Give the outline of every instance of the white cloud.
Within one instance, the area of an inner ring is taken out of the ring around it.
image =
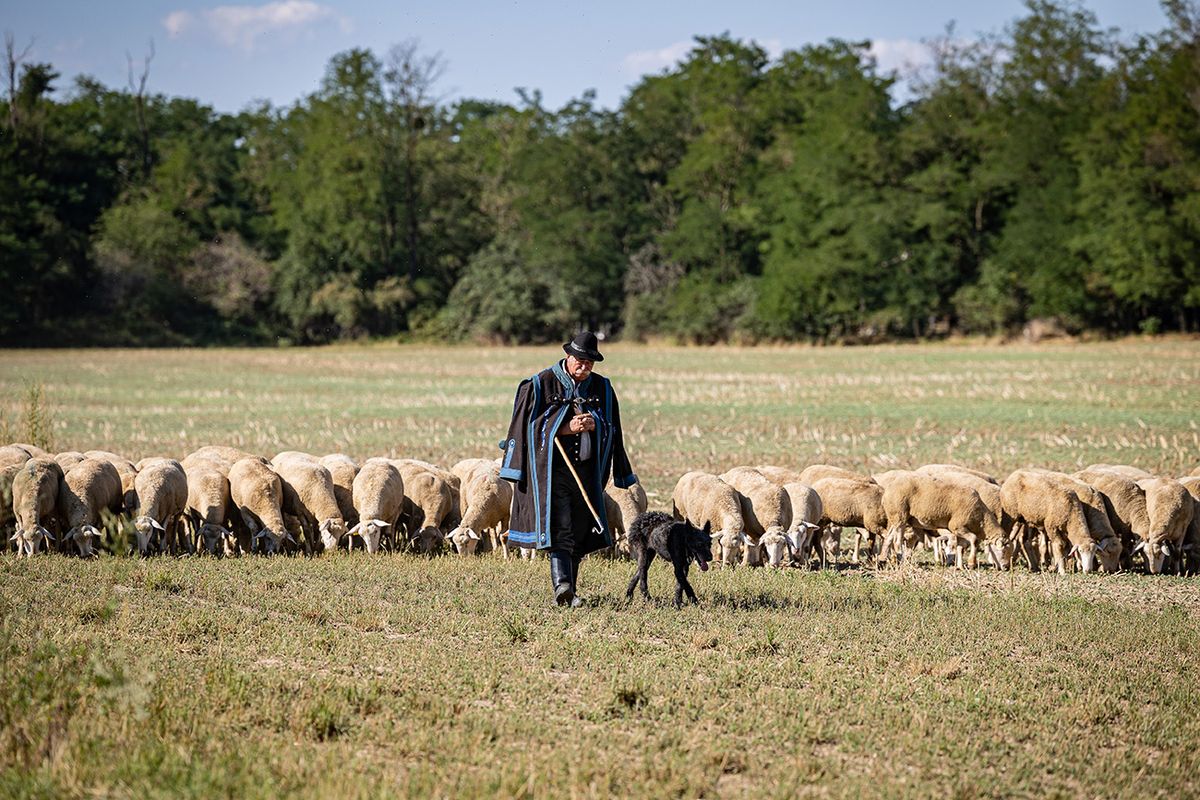
[[[689,40],[677,42],[657,50],[638,51],[626,55],[622,63],[622,72],[635,76],[640,76],[648,73],[657,72],[665,68],[673,66],[690,51],[694,43]]]
[[[165,27],[170,38],[176,38],[183,33],[185,29],[191,26],[194,20],[192,16],[189,12],[180,10],[170,13],[163,21],[163,26]]]
[[[870,52],[875,58],[881,72],[895,70],[903,74],[909,74],[931,63],[932,57],[928,46],[924,43],[907,39],[878,39],[871,42]]]
[[[205,28],[222,44],[251,51],[262,36],[277,32],[298,32],[322,20],[336,19],[342,32],[349,32],[351,28],[349,20],[336,14],[331,8],[308,0],[277,0],[261,5],[232,5],[220,6],[200,12]],[[186,11],[174,11],[162,22],[173,39],[194,26],[195,16]]]

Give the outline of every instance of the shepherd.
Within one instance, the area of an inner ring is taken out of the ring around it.
[[[603,361],[595,333],[584,330],[563,346],[566,357],[520,383],[517,389],[508,437],[500,446],[504,453],[500,477],[515,483],[508,542],[524,547],[548,551],[554,599],[558,605],[576,607],[584,604],[576,592],[580,561],[585,555],[612,545],[612,536],[606,516],[603,492],[611,474],[615,487],[628,488],[637,482],[624,447],[618,400],[609,380],[591,370],[596,362]]]

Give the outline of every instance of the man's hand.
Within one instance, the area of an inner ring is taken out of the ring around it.
[[[581,433],[587,431],[591,431],[595,429],[595,419],[589,414],[579,414],[572,417],[569,421],[568,429],[570,433],[575,434]]]

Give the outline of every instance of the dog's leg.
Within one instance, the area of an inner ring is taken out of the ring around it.
[[[643,562],[644,560],[645,551],[639,548],[635,545],[631,545],[631,555],[637,563],[634,573],[630,580],[627,588],[626,597],[627,602],[631,601],[635,590],[639,581],[643,574],[644,566]]]
[[[675,574],[677,585],[676,590],[675,603],[677,608],[681,607],[684,592],[693,604],[698,604],[698,600],[694,591],[688,580],[688,565],[685,559],[681,566],[677,561],[675,567]]]
[[[639,562],[640,584],[641,592],[645,599],[650,601],[650,594],[648,590],[648,569],[655,556],[655,551],[648,549],[642,551],[641,558]]]

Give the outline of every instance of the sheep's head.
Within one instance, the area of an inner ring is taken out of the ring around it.
[[[445,537],[437,527],[427,526],[421,528],[410,536],[410,543],[416,552],[424,554],[433,554],[441,549]]]
[[[819,525],[814,524],[810,522],[802,521],[793,525],[793,529],[788,534],[794,554],[798,557],[806,551],[815,533],[819,529]]]
[[[54,541],[52,534],[40,524],[29,530],[18,529],[10,540],[16,543],[18,554],[30,557],[36,553],[44,539],[48,542]]]
[[[1088,573],[1095,571],[1096,565],[1096,556],[1097,546],[1094,541],[1089,540],[1082,543],[1074,545],[1068,554],[1068,558],[1073,557],[1077,557],[1079,561],[1081,572]]]
[[[481,538],[480,534],[469,528],[460,526],[451,531],[445,538],[453,544],[459,554],[463,556],[471,555],[475,552],[477,545]]]
[[[773,567],[782,568],[789,565],[793,546],[792,542],[782,530],[773,528],[767,531],[759,540],[759,546],[765,553],[768,564]]]
[[[343,519],[334,517],[324,520],[319,527],[319,533],[324,549],[329,550],[335,550],[342,537],[346,535],[347,531],[346,525]]]
[[[222,526],[210,523],[205,523],[200,526],[200,537],[204,550],[210,554],[219,557],[223,555],[233,555],[235,551],[236,538],[232,532]]]
[[[724,530],[711,534],[712,544],[717,548],[719,564],[733,566],[740,560],[742,548],[746,541],[745,532]]]
[[[821,540],[821,546],[826,558],[836,561],[839,558],[841,549],[841,527],[834,526],[827,529],[826,534]]]
[[[279,533],[263,527],[254,537],[253,542],[255,550],[265,555],[273,555],[281,552],[284,541],[291,542],[294,546],[295,540],[289,531]]]
[[[985,544],[985,549],[994,566],[999,570],[1006,571],[1012,569],[1015,550],[1015,542],[1012,540],[988,540]]]
[[[1153,574],[1162,574],[1170,558],[1174,555],[1175,551],[1169,543],[1163,540],[1140,541],[1134,548],[1134,552],[1142,551],[1145,557],[1149,571]]]
[[[385,528],[389,527],[389,523],[379,519],[370,519],[359,522],[348,531],[348,535],[352,537],[358,534],[363,540],[365,549],[370,554],[379,553],[381,538]]]
[[[1120,571],[1123,548],[1121,541],[1116,535],[1106,538],[1097,544],[1096,556],[1105,572],[1114,573]]]
[[[149,516],[143,515],[136,518],[134,522],[137,549],[140,555],[145,556],[152,552],[161,550],[160,543],[160,533],[165,531],[164,526]]]
[[[71,529],[66,536],[66,540],[73,543],[81,557],[89,558],[95,555],[94,542],[100,538],[101,533],[94,525],[86,524]]]

